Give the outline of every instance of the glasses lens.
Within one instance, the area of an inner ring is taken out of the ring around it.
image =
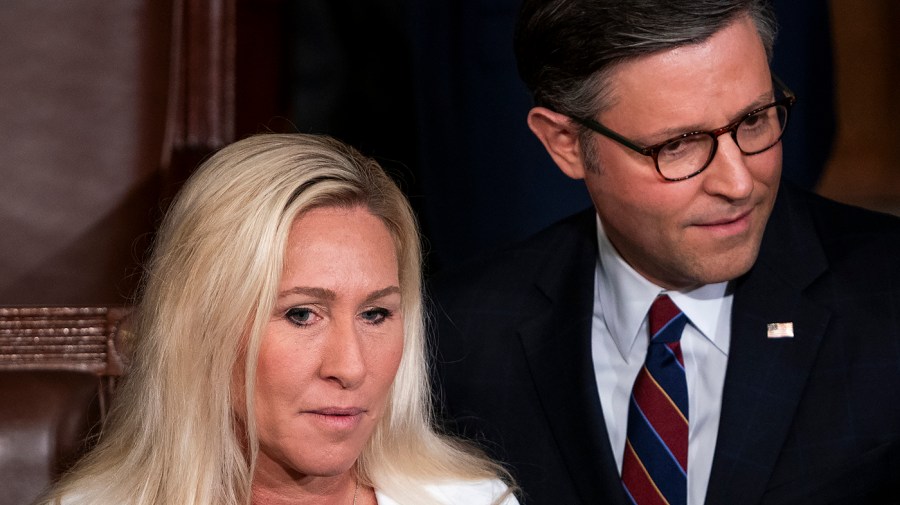
[[[736,141],[741,150],[746,154],[755,154],[767,150],[779,141],[783,133],[787,118],[787,106],[777,105],[765,109],[745,118],[738,126],[736,130]]]
[[[715,142],[711,135],[704,133],[699,133],[686,136],[667,143],[658,150],[657,162],[660,173],[667,179],[681,179],[692,175],[703,168],[709,160]]]

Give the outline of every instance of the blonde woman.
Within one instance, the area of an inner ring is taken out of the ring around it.
[[[463,444],[433,432],[426,372],[419,238],[413,214],[403,195],[376,163],[331,138],[295,134],[254,136],[215,153],[188,181],[165,217],[147,270],[141,300],[136,313],[134,359],[108,425],[97,447],[67,475],[41,503],[138,505],[397,504],[517,504],[502,469]]]

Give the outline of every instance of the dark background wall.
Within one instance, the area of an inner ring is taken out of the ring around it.
[[[889,0],[858,2],[847,0],[833,0],[831,4],[835,55],[838,132],[834,150],[818,188],[820,193],[836,199],[893,213],[900,214],[900,122],[900,97],[900,30],[900,2]]]
[[[457,264],[479,252],[522,237],[589,202],[581,186],[560,174],[524,125],[530,99],[516,76],[511,47],[513,16],[519,0],[118,0],[53,0],[45,2],[10,0],[0,3],[0,153],[0,304],[126,303],[133,292],[152,232],[170,194],[205,155],[227,141],[261,131],[296,131],[334,134],[380,160],[407,192],[423,223],[430,271]],[[897,170],[900,46],[894,27],[900,22],[900,4],[891,0],[776,1],[782,27],[774,68],[801,96],[786,141],[786,176],[811,187],[825,166],[818,191],[838,199],[890,211],[900,210],[900,175]]]
[[[513,26],[519,0],[390,0],[331,3],[322,0],[293,2],[305,15],[287,17],[296,21],[288,48],[296,53],[287,65],[304,70],[289,81],[295,98],[290,117],[302,129],[331,132],[360,146],[400,174],[424,224],[431,270],[459,264],[479,252],[516,240],[590,203],[580,183],[568,180],[557,170],[524,123],[531,99],[517,76],[512,50]],[[772,69],[800,95],[785,137],[785,178],[802,187],[817,188],[824,172],[830,174],[822,191],[835,198],[888,210],[900,191],[900,183],[887,150],[900,136],[886,109],[862,116],[846,109],[883,100],[896,104],[897,100],[875,90],[896,89],[898,60],[893,26],[900,18],[897,3],[886,0],[856,4],[848,1],[774,0],[780,27]],[[879,146],[867,146],[866,158],[886,160],[884,164],[862,162],[858,154],[846,155],[845,139],[866,130],[878,133]],[[841,173],[854,173],[853,178],[874,183],[854,191],[860,184],[831,183]],[[853,86],[864,86],[863,97],[857,97]],[[874,121],[861,127],[855,122],[867,118]]]

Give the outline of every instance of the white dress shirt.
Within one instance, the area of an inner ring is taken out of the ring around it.
[[[620,474],[626,438],[628,405],[634,381],[643,364],[649,343],[647,315],[654,298],[665,292],[689,319],[681,338],[689,400],[689,433],[687,487],[689,505],[703,505],[715,448],[730,338],[730,326],[733,295],[726,292],[727,283],[707,285],[689,292],[670,292],[648,281],[625,262],[609,241],[598,218],[597,222],[599,254],[595,275],[595,292],[592,328],[592,356],[598,389],[609,438]]]

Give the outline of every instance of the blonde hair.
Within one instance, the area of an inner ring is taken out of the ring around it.
[[[389,406],[357,462],[358,477],[402,503],[434,503],[423,485],[450,479],[475,480],[508,475],[503,469],[457,441],[433,431],[427,373],[419,237],[413,214],[405,197],[377,163],[338,141],[324,136],[265,134],[238,141],[215,154],[189,179],[164,218],[145,276],[142,297],[134,319],[134,361],[120,390],[107,428],[97,446],[60,483],[43,503],[159,505],[179,504],[248,505],[258,446],[253,416],[238,422],[235,411],[253,412],[257,356],[263,330],[273,310],[290,226],[301,213],[322,206],[363,207],[383,221],[393,237],[398,257],[404,328],[404,353],[389,396]]]

